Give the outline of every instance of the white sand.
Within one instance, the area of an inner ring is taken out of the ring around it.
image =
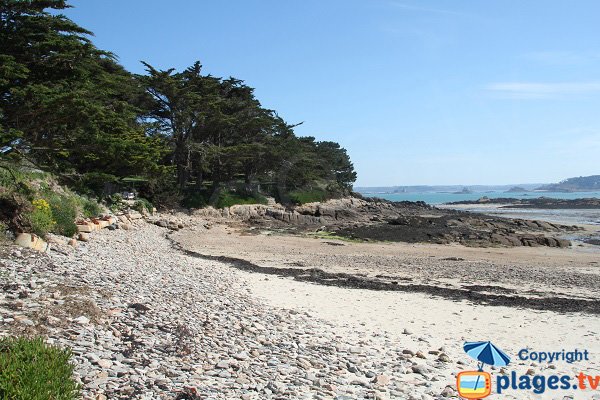
[[[394,341],[398,340],[408,349],[425,352],[441,347],[454,361],[461,360],[467,363],[466,369],[476,368],[475,363],[462,352],[463,341],[490,340],[508,353],[514,361],[507,370],[524,374],[532,363],[520,361],[517,356],[519,350],[526,347],[536,351],[589,350],[591,358],[589,362],[568,363],[560,361],[554,363],[556,370],[547,369],[547,363],[533,367],[538,375],[565,374],[575,375],[582,371],[600,376],[600,317],[582,314],[565,315],[546,311],[538,311],[476,305],[464,301],[456,302],[421,294],[336,288],[300,282],[285,278],[239,272],[240,277],[246,281],[252,293],[275,307],[290,308],[309,312],[313,316],[329,321],[346,334],[357,332],[367,335],[383,335]],[[518,398],[553,398],[576,393],[573,391],[548,391],[542,396],[525,391],[507,391],[506,394],[511,394]],[[404,329],[408,329],[413,335],[403,335]],[[449,381],[453,381],[454,377],[448,376]]]

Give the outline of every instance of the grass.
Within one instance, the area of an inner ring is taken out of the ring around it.
[[[322,202],[328,199],[328,194],[325,190],[321,189],[313,189],[309,190],[299,190],[293,191],[289,193],[289,198],[292,203],[298,204],[302,204],[314,202]]]
[[[266,197],[258,193],[248,192],[242,190],[238,191],[232,190],[220,190],[217,196],[212,197],[208,191],[202,191],[190,193],[184,198],[183,205],[184,207],[193,208],[202,208],[211,205],[217,208],[223,208],[230,207],[234,205],[255,204],[268,204],[268,201]]]
[[[0,340],[0,398],[8,400],[73,400],[79,398],[80,389],[73,379],[73,366],[69,362],[71,355],[70,350],[66,350],[45,344],[41,338],[34,339],[20,338],[5,338]]]
[[[255,204],[268,204],[267,199],[263,196],[257,193],[240,193],[228,191],[222,191],[219,195],[216,203],[216,207],[221,208],[230,207],[234,205]]]

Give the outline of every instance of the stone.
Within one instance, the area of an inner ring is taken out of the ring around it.
[[[373,383],[375,383],[377,385],[381,386],[385,386],[389,384],[391,380],[389,376],[385,375],[378,375],[374,378]]]
[[[90,320],[90,319],[84,316],[81,316],[76,318],[72,321],[74,322],[81,325],[85,325],[89,324]]]
[[[110,368],[113,364],[111,360],[103,359],[101,359],[96,362],[98,366],[102,367],[102,368],[106,369]]]
[[[49,244],[35,234],[24,233],[20,233],[15,240],[15,244],[19,245],[19,246],[32,249],[37,251],[44,252],[48,251],[50,247]]]
[[[89,240],[89,234],[84,232],[80,232],[78,236],[78,240],[82,241],[83,242],[88,242]]]

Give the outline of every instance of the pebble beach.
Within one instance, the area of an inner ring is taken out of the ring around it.
[[[0,333],[4,336],[17,334],[44,335],[49,343],[72,348],[77,380],[82,384],[84,399],[424,399],[456,398],[455,373],[475,366],[460,348],[464,340],[485,340],[495,333],[509,352],[534,342],[543,346],[586,346],[598,355],[600,324],[596,315],[541,312],[455,302],[418,293],[392,293],[321,286],[268,275],[238,271],[225,262],[207,260],[182,253],[168,238],[169,230],[138,220],[127,230],[94,232],[89,241],[74,248],[57,246],[46,255],[12,247],[3,257]],[[547,371],[571,373],[580,366],[563,363],[541,364],[520,362],[516,369],[538,373]],[[506,398],[558,398],[573,394],[554,394],[548,397],[518,393],[506,394]],[[597,358],[584,366],[588,372],[600,371]],[[475,312],[478,322],[466,327]]]

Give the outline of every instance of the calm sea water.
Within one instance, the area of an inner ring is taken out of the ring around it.
[[[571,192],[567,193],[559,192],[538,192],[516,193],[499,192],[476,192],[467,194],[441,193],[428,192],[426,193],[361,193],[369,197],[377,197],[393,201],[422,201],[434,205],[452,202],[470,200],[476,200],[482,197],[486,196],[490,198],[512,198],[527,199],[545,197],[563,199],[590,198],[600,198],[600,192]]]

